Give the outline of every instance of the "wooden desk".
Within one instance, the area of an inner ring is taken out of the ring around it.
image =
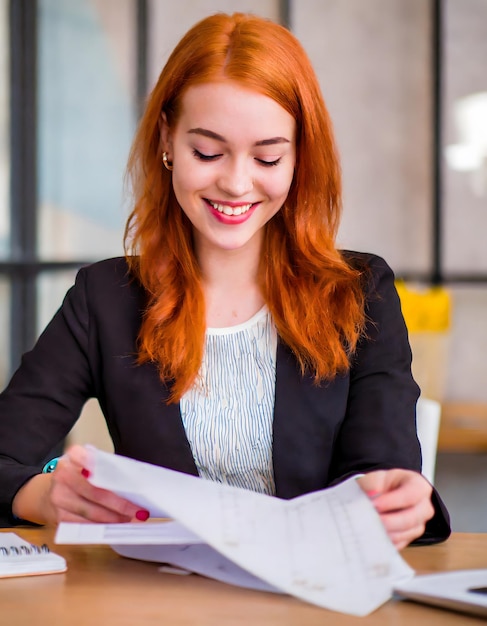
[[[359,618],[332,612],[307,604],[288,596],[245,590],[197,576],[180,576],[159,573],[157,564],[129,560],[118,556],[107,546],[58,546],[53,543],[53,531],[44,529],[18,529],[14,531],[30,542],[40,544],[47,542],[53,550],[64,556],[68,563],[68,572],[61,574],[5,579],[0,580],[0,624],[12,626],[143,626],[147,625],[188,626],[321,626],[325,624],[333,626],[384,626],[437,626],[485,624],[483,620],[443,610],[395,600],[390,601],[368,617]],[[487,534],[469,534],[455,533],[447,543],[434,546],[409,548],[404,551],[405,558],[418,573],[474,568],[487,568]]]

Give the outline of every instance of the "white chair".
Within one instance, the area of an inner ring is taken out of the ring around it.
[[[430,399],[420,397],[417,403],[417,434],[421,446],[422,456],[422,473],[432,485],[434,482],[439,430],[441,415],[441,404],[437,401]]]

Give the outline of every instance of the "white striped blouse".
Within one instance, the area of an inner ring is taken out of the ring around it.
[[[272,431],[274,404],[277,340],[277,333],[267,307],[263,307],[260,311],[245,323],[228,328],[207,328],[204,355],[197,383],[181,398],[180,405],[182,419],[199,474],[204,478],[259,492],[274,495],[275,491],[272,461]]]

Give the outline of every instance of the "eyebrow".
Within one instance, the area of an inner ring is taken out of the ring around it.
[[[196,127],[198,128],[193,128],[188,131],[188,134],[196,134],[200,135],[222,142],[226,143],[227,141],[223,136],[210,130],[202,128]],[[290,143],[289,139],[279,136],[269,138],[257,141],[254,145],[257,146],[264,146],[285,143]]]

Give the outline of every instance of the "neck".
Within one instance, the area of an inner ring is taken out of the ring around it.
[[[224,327],[236,325],[246,321],[262,308],[264,301],[258,283],[258,272],[260,256],[260,247],[235,250],[200,250],[198,256],[203,278],[203,286],[207,315],[207,327]]]

